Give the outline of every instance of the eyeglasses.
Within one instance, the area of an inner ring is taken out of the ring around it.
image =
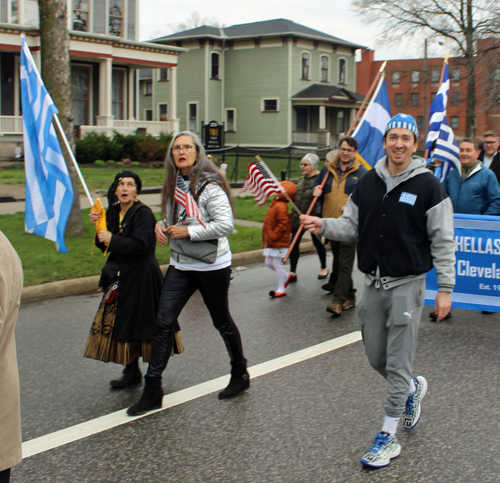
[[[356,151],[354,149],[344,148],[339,148],[339,151],[346,153],[351,153]]]
[[[300,165],[301,167],[310,166],[310,163],[300,163]]]
[[[190,153],[194,148],[194,146],[190,145],[183,145],[181,146],[175,146],[172,148],[172,152],[174,153],[178,153],[182,150],[181,149],[186,153]]]
[[[498,140],[494,141],[484,141],[483,144],[489,144],[487,145],[491,144],[494,144],[498,142]]]

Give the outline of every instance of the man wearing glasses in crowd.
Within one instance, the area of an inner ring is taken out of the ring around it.
[[[351,137],[345,137],[340,140],[340,146],[336,156],[332,156],[333,152],[327,154],[327,162],[317,178],[313,187],[313,196],[321,196],[322,208],[322,217],[327,218],[338,218],[342,215],[344,207],[350,195],[353,191],[359,180],[367,170],[356,156],[357,150],[357,140]],[[328,292],[333,292],[333,302],[325,309],[334,316],[340,316],[343,310],[347,310],[355,307],[355,290],[353,286],[352,274],[357,242],[342,242],[329,240],[334,259],[331,276],[328,283],[321,287]],[[329,170],[330,174],[323,189],[319,186]]]
[[[493,131],[488,131],[483,134],[483,148],[481,153],[479,159],[486,167],[493,171],[500,185],[500,163],[499,142],[499,138],[497,134]]]

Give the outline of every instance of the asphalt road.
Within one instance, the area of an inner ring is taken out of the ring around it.
[[[99,301],[99,295],[69,297],[22,306],[16,332],[21,380],[23,439],[30,455],[13,469],[11,482],[180,482],[224,483],[283,482],[498,482],[500,461],[498,388],[500,384],[499,344],[500,334],[500,314],[484,315],[479,312],[454,310],[451,322],[429,323],[426,307],[420,329],[415,374],[426,375],[430,388],[423,404],[422,420],[412,433],[398,431],[403,453],[386,468],[370,472],[358,464],[383,422],[384,380],[367,363],[353,310],[335,319],[324,311],[331,298],[320,289],[318,258],[313,254],[300,259],[297,283],[289,286],[287,298],[271,300],[267,293],[275,288],[275,274],[260,263],[235,272],[230,291],[230,308],[240,329],[253,380],[249,391],[234,400],[218,401],[217,386],[223,387],[230,368],[225,348],[198,294],[189,302],[180,319],[186,352],[172,359],[164,375],[163,387],[170,407],[139,419],[126,418],[122,411],[136,401],[142,392],[140,386],[120,391],[109,389],[109,381],[119,375],[121,367],[83,358],[84,345]],[[354,341],[335,349],[335,341],[349,335]],[[59,435],[69,435],[71,443],[57,443]],[[356,272],[355,285],[362,291],[362,277]]]

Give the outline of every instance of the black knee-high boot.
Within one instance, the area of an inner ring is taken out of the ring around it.
[[[110,381],[110,385],[114,388],[121,389],[129,386],[136,385],[142,382],[142,374],[139,367],[138,359],[136,359],[129,363],[124,369],[122,375],[120,379]]]
[[[241,340],[239,333],[232,334],[226,334],[222,335],[225,344],[230,357],[231,365],[231,378],[228,386],[218,394],[219,399],[226,399],[235,397],[246,390],[250,387],[250,380],[247,368],[247,360],[244,358]]]
[[[130,416],[137,416],[145,413],[149,411],[161,408],[162,404],[163,392],[161,385],[161,378],[153,377],[148,377],[146,374],[145,379],[145,386],[140,399],[136,404],[127,410],[127,414]]]

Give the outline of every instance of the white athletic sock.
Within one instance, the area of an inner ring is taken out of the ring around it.
[[[407,394],[411,395],[416,392],[416,387],[414,378],[412,376],[410,383],[409,393]]]
[[[393,436],[396,434],[397,428],[399,422],[399,418],[396,418],[390,417],[386,415],[384,421],[383,426],[381,430],[382,432],[386,432]]]

